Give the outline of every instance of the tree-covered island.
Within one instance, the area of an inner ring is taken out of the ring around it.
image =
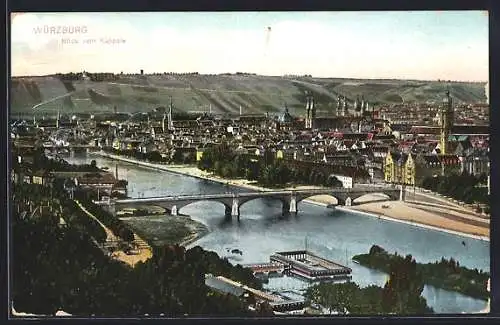
[[[490,274],[476,268],[472,270],[458,264],[460,263],[452,258],[448,260],[443,258],[439,261],[431,263],[416,263],[417,272],[423,279],[424,283],[439,288],[452,291],[455,291],[474,298],[486,300],[490,297],[487,291],[487,282]],[[373,244],[368,254],[354,255],[353,260],[364,266],[389,273],[391,264],[397,261],[401,261],[411,256],[404,257],[396,253],[391,254],[381,247]]]

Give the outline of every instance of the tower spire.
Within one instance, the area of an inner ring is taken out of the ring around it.
[[[172,111],[173,104],[172,103],[172,96],[170,96],[170,101],[168,117],[168,130],[173,130],[173,126]]]
[[[305,127],[306,129],[310,128],[310,108],[311,110],[310,103],[310,97],[309,92],[306,91],[306,110]]]
[[[310,108],[311,112],[310,119],[310,128],[314,128],[315,121],[316,115],[316,109],[314,105],[314,98],[311,93],[310,102]]]
[[[441,124],[440,145],[440,150],[442,155],[447,155],[447,146],[448,138],[454,123],[454,115],[453,102],[450,93],[449,87],[447,87],[446,93],[446,97],[444,101],[444,104],[441,110],[441,116],[440,120]]]
[[[165,123],[166,117],[166,113],[164,110],[162,121],[162,131],[164,134],[166,130],[165,127],[166,129]]]

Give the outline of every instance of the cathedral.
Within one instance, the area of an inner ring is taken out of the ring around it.
[[[367,102],[362,95],[361,99],[357,97],[353,104],[351,112],[350,109],[349,101],[345,96],[339,95],[337,98],[337,105],[335,115],[327,117],[318,117],[316,113],[316,108],[312,94],[309,91],[306,95],[305,129],[328,129],[343,128],[349,125],[353,122],[357,122],[370,116],[368,100]]]

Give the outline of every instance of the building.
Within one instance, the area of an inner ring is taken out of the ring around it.
[[[420,185],[422,181],[427,177],[432,177],[440,175],[444,175],[445,171],[458,173],[460,170],[460,158],[456,155],[445,155],[427,154],[421,153],[416,155],[415,154],[416,181],[416,185]]]
[[[38,170],[40,171],[33,172],[32,175],[32,183],[46,186],[47,185],[52,184],[53,178],[53,174],[47,171],[43,170]]]
[[[478,176],[482,174],[490,175],[489,150],[480,150],[476,149],[470,154],[466,156],[460,156],[461,166],[461,170],[471,175]]]
[[[339,117],[343,117],[348,115],[348,104],[347,100],[345,96],[340,96],[340,94],[337,98],[337,110],[336,115]]]
[[[415,185],[416,173],[416,166],[414,158],[411,154],[407,154],[393,151],[394,152],[389,152],[385,158],[384,167],[384,181],[390,183],[396,184]]]
[[[284,107],[284,111],[280,116],[279,114],[278,120],[276,125],[276,129],[279,130],[286,131],[290,131],[292,128],[294,123],[294,119],[291,114],[290,114],[286,103],[285,103]]]
[[[344,188],[352,188],[353,186],[353,178],[351,177],[346,176],[337,174],[332,174],[329,176],[333,176],[337,178],[342,184]]]
[[[232,284],[226,281],[221,280],[221,279],[210,274],[205,275],[205,285],[211,289],[220,293],[232,295],[236,297],[241,298],[248,297],[247,291],[243,288]]]
[[[94,189],[101,190],[109,195],[111,194],[112,190],[117,182],[117,180],[112,173],[102,172],[100,173],[88,173],[81,176],[75,178],[75,184],[79,187],[85,189]]]

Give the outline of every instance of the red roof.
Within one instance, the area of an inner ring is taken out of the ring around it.
[[[410,129],[410,133],[415,134],[438,134],[440,133],[440,129],[439,127],[427,126],[414,126]]]
[[[454,155],[439,155],[439,160],[445,165],[455,165],[460,163],[458,156]]]

